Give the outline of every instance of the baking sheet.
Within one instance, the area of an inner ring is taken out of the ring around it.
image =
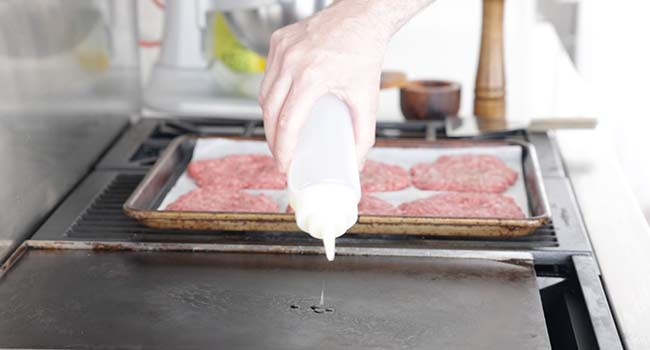
[[[530,217],[528,198],[526,192],[522,163],[522,147],[515,145],[494,145],[487,147],[437,148],[414,148],[376,147],[370,150],[368,159],[401,166],[407,169],[418,163],[435,161],[439,156],[454,154],[486,154],[496,156],[512,169],[516,171],[518,175],[516,182],[504,194],[512,197],[524,213],[526,217]],[[205,138],[197,140],[193,152],[192,161],[216,158],[234,154],[264,154],[271,155],[266,142],[261,141],[239,140],[220,138]],[[381,192],[375,192],[371,194],[396,206],[402,203],[430,196],[439,192],[420,190],[412,186],[401,191]],[[175,184],[165,196],[158,208],[159,211],[164,211],[167,206],[182,195],[198,187],[193,179],[184,171]],[[264,193],[277,201],[281,212],[285,212],[288,204],[287,190],[244,190],[253,194]]]

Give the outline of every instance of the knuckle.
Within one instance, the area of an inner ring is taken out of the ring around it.
[[[270,39],[270,43],[271,45],[276,44],[282,39],[283,35],[281,29],[277,29],[279,30],[275,30],[271,35]]]
[[[272,112],[271,108],[267,105],[262,105],[262,112],[264,120],[267,121],[271,119],[272,117]]]
[[[285,114],[278,116],[277,128],[280,130],[285,131],[289,126],[289,119],[286,114]]]
[[[290,48],[291,42],[290,38],[284,35],[280,37],[276,43],[276,49],[280,51],[281,52],[286,51]]]

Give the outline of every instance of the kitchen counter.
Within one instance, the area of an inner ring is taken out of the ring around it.
[[[601,272],[604,285],[623,340],[627,350],[650,349],[650,333],[648,329],[650,320],[650,229],[621,170],[613,150],[613,146],[606,136],[601,130],[589,131],[558,131],[557,136],[567,168]]]

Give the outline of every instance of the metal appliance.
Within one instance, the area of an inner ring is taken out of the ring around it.
[[[228,27],[241,43],[266,58],[270,36],[277,29],[313,14],[327,5],[330,0],[309,0],[305,1],[277,0],[167,0],[166,5],[164,31],[159,58],[154,67],[144,92],[144,100],[146,107],[160,112],[178,115],[248,117],[261,117],[261,112],[257,103],[256,95],[261,79],[261,72],[234,72],[213,55],[220,45],[226,45],[226,40],[220,40],[218,31],[215,26],[218,20],[217,13],[223,13]]]
[[[219,346],[233,349],[257,347],[278,348],[344,348],[421,348],[436,345],[449,348],[518,349],[623,349],[600,277],[600,273],[553,134],[518,131],[492,137],[529,141],[536,146],[553,221],[526,237],[485,239],[384,235],[347,235],[340,239],[340,255],[333,265],[322,259],[319,243],[300,233],[278,232],[216,232],[162,230],[143,227],[123,213],[122,205],[173,138],[186,134],[264,137],[260,120],[235,118],[186,118],[142,119],[126,125],[132,109],[113,110],[102,116],[92,109],[80,108],[77,114],[59,114],[23,110],[16,114],[1,110],[0,161],[4,165],[1,194],[3,239],[0,283],[0,348],[212,348]],[[377,138],[447,139],[443,124],[434,122],[382,123],[377,128]],[[0,59],[12,62],[12,78],[19,84],[30,79],[30,70],[18,68],[25,62],[0,53]],[[37,94],[15,98],[23,107],[36,106],[49,99]],[[92,84],[80,90],[100,101],[106,92],[121,93]],[[109,3],[132,12],[132,2],[116,0]],[[79,100],[52,99],[70,107]]]
[[[166,146],[178,135],[189,134],[262,137],[262,123],[254,120],[191,119],[144,119],[130,127],[96,165],[94,169],[38,230],[4,265],[5,275],[0,280],[0,295],[7,295],[29,285],[49,290],[64,301],[56,307],[46,307],[57,298],[32,295],[11,307],[0,297],[4,314],[3,329],[16,331],[12,337],[0,342],[1,347],[70,346],[74,342],[87,346],[134,346],[173,347],[174,341],[165,337],[182,329],[192,334],[190,344],[200,348],[231,337],[230,348],[244,347],[271,336],[262,331],[245,336],[252,342],[237,343],[236,330],[227,327],[220,315],[233,315],[235,324],[249,324],[246,318],[267,320],[270,306],[277,323],[268,324],[269,330],[299,317],[305,327],[293,326],[305,338],[284,343],[293,345],[316,341],[334,328],[317,329],[324,319],[312,307],[322,311],[331,322],[340,316],[342,324],[354,325],[370,297],[355,304],[353,314],[342,312],[340,281],[348,281],[349,276],[361,276],[352,266],[363,267],[365,272],[386,269],[392,256],[411,256],[395,266],[414,268],[428,264],[416,257],[462,259],[490,260],[498,256],[515,264],[531,264],[535,273],[534,293],[526,297],[540,300],[545,322],[541,326],[548,335],[548,344],[539,347],[554,349],[622,349],[621,344],[580,215],[552,133],[513,132],[507,137],[532,142],[538,150],[543,176],[554,220],[531,235],[513,239],[485,239],[414,237],[395,235],[344,235],[340,240],[342,266],[327,265],[321,256],[309,257],[320,252],[319,243],[303,234],[282,232],[217,232],[161,230],[144,227],[122,213],[122,206]],[[388,139],[400,138],[421,139],[446,138],[444,124],[433,122],[381,123],[377,129],[377,137]],[[398,331],[417,324],[405,320],[398,322],[385,315],[360,321],[368,332],[387,327],[392,340],[404,348],[417,345],[418,335]],[[293,271],[284,283],[306,285],[307,293],[285,298],[287,290],[270,290],[264,295],[265,283],[252,281],[285,269]],[[471,340],[487,349],[496,344],[505,348],[511,347],[516,337],[500,342],[491,337],[492,331],[479,332],[477,337],[453,333],[465,328],[459,326],[446,329],[456,335],[453,339]],[[40,319],[27,316],[36,310],[59,327],[50,329],[43,343],[35,343],[27,336],[40,327]],[[126,338],[106,338],[102,332],[84,331],[86,322],[93,324],[121,324],[115,329]],[[451,303],[434,318],[438,328],[455,323],[459,310]],[[243,275],[239,277],[211,268],[215,263]],[[322,310],[317,307],[323,279],[326,303]],[[455,278],[467,273],[454,268],[440,275]],[[27,277],[47,268],[53,273],[34,280]],[[399,314],[418,315],[412,311],[392,309]],[[67,289],[52,288],[60,281],[67,285]],[[454,343],[459,349],[468,346],[466,342]],[[350,343],[348,348],[364,348],[360,344]],[[181,320],[193,314],[190,324]],[[119,304],[131,309],[119,312]],[[244,276],[257,276],[245,283]],[[326,307],[336,310],[327,315]],[[507,307],[500,314],[507,318]],[[368,261],[362,256],[376,256]],[[408,275],[420,273],[403,271]]]

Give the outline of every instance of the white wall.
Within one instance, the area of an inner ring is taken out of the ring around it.
[[[527,120],[534,118],[553,116],[581,116],[589,113],[583,83],[563,47],[552,25],[539,19],[536,12],[537,0],[506,0],[504,31],[507,117],[511,120]],[[385,68],[405,71],[410,78],[431,78],[456,80],[463,86],[460,115],[472,115],[474,82],[479,52],[481,17],[481,0],[437,0],[433,5],[418,15],[395,36],[388,47],[384,64]],[[387,119],[399,113],[399,108],[387,108],[388,103],[398,96],[383,96],[379,117]],[[390,95],[385,92],[381,95]]]
[[[600,0],[589,0],[581,2],[577,50],[578,69],[591,89],[593,97],[592,101],[605,129],[609,132],[615,144],[620,163],[641,205],[647,219],[650,219],[650,2],[643,0],[622,0],[618,1]]]
[[[409,78],[454,80],[460,82],[462,86],[461,114],[472,114],[474,81],[478,59],[481,24],[481,0],[437,0],[434,4],[419,14],[402,28],[391,40],[384,61],[384,68],[401,70],[407,73]],[[525,118],[521,103],[510,103],[523,100],[524,90],[523,86],[529,71],[526,66],[530,61],[529,57],[528,42],[535,24],[535,0],[506,1],[505,10],[505,49],[507,92],[507,108],[509,117],[513,119]]]

